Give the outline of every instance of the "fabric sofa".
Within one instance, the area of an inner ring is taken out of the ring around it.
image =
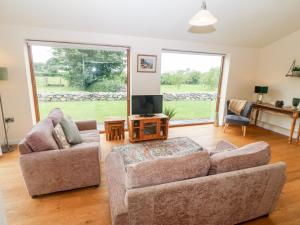
[[[208,168],[205,176],[193,178],[136,188],[131,188],[127,186],[128,180],[127,169],[124,165],[123,159],[118,153],[112,152],[106,157],[105,168],[109,193],[112,222],[113,225],[226,225],[232,225],[247,221],[261,216],[268,215],[275,207],[285,181],[285,163],[281,162],[273,164],[267,164],[270,159],[270,150],[268,145],[264,142],[259,142],[239,149],[232,145],[218,145],[232,149],[221,152],[213,154],[208,158],[212,168]],[[245,166],[242,164],[246,161],[251,161]],[[143,179],[149,176],[146,172]],[[153,169],[158,169],[154,165]],[[258,158],[262,158],[261,162]]]
[[[82,121],[76,123],[83,141],[82,143],[75,145],[71,145],[70,148],[64,149],[59,149],[55,147],[44,151],[34,152],[25,137],[19,144],[20,160],[20,165],[23,176],[29,195],[36,196],[56,192],[91,186],[98,186],[100,182],[100,137],[96,126],[96,121]],[[54,127],[60,120],[64,116],[60,109],[55,109],[49,114],[48,118],[40,122],[32,128],[31,132],[34,132],[40,138],[45,138],[47,134],[51,134],[53,126],[42,126],[40,125],[52,120]]]

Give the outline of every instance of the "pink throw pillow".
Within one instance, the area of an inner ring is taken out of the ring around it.
[[[54,127],[53,126],[52,120],[47,118],[47,119],[41,121],[33,127],[29,134],[25,138],[27,143],[34,152],[44,151],[49,150],[53,150],[58,149],[58,147],[52,135]]]

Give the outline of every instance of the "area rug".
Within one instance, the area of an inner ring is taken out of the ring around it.
[[[149,141],[141,143],[135,144],[124,145],[113,147],[112,152],[117,152],[121,154],[124,160],[124,164],[126,165],[143,161],[149,160],[153,160],[158,158],[167,157],[173,156],[186,155],[203,150],[202,146],[187,137],[179,137],[170,139],[167,140]]]

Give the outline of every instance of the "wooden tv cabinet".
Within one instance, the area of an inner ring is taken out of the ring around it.
[[[142,141],[160,139],[167,139],[168,135],[169,117],[163,114],[155,114],[154,116],[150,117],[146,117],[137,115],[133,115],[128,117],[129,129],[129,138],[131,143]]]

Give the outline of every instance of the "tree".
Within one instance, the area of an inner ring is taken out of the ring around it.
[[[119,51],[96,50],[90,49],[61,48],[53,48],[53,57],[47,61],[47,66],[49,73],[57,74],[67,80],[70,86],[74,87],[78,87],[82,89],[86,89],[92,84],[98,81],[105,80],[103,79],[109,80],[114,79],[114,75],[120,75],[123,71],[126,65],[126,56],[125,52]]]
[[[198,85],[200,84],[206,87],[207,89],[214,90],[217,88],[220,74],[220,69],[218,68],[213,68],[208,71],[209,72],[202,73],[198,71],[194,71],[189,69],[185,70],[180,70],[173,72],[166,72],[162,74],[161,80],[161,84],[166,85],[174,85],[179,86],[183,84]]]
[[[213,68],[208,71],[209,72],[204,73],[202,77],[201,78],[200,83],[202,83],[210,89],[217,89],[218,85],[219,78],[220,74],[220,69],[218,68]]]

